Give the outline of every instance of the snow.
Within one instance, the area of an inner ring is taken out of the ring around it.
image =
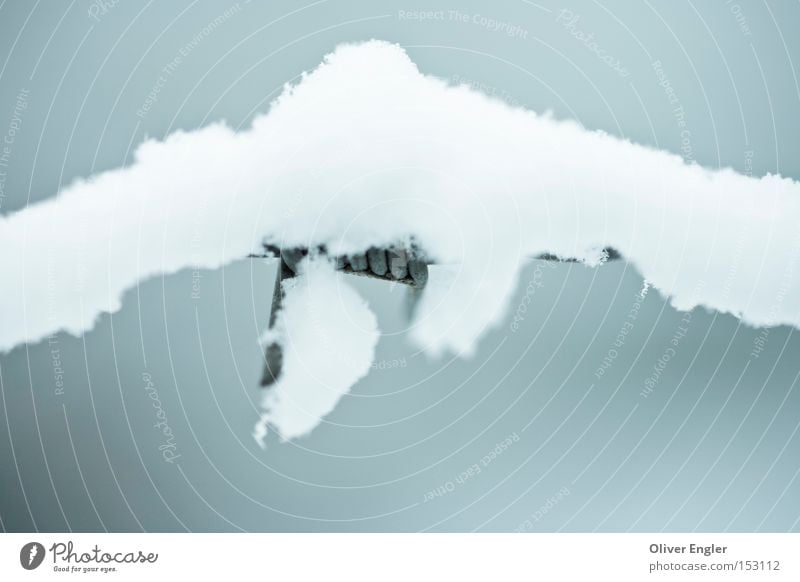
[[[520,108],[421,73],[400,46],[378,41],[339,46],[320,66],[285,91],[248,129],[236,132],[222,123],[141,143],[131,165],[74,182],[55,197],[0,219],[0,352],[62,330],[78,335],[90,330],[100,314],[119,310],[123,293],[144,279],[188,268],[215,268],[260,250],[262,240],[285,247],[326,245],[333,253],[350,254],[414,239],[434,261],[451,265],[421,301],[410,338],[430,354],[473,354],[482,335],[503,317],[525,257],[547,252],[597,265],[603,262],[602,247],[614,247],[680,311],[699,306],[733,314],[752,326],[800,325],[800,294],[795,270],[800,249],[800,183],[780,176],[749,177],[729,169],[711,170],[685,163],[682,158]]]
[[[283,440],[293,439],[307,434],[318,425],[355,383],[369,372],[379,335],[376,318],[364,300],[344,280],[346,276],[336,272],[328,260],[319,258],[315,260],[305,259],[301,265],[301,272],[297,277],[284,281],[284,302],[274,328],[262,338],[263,343],[279,342],[283,348],[283,368],[279,379],[266,393],[263,400],[264,412],[254,431],[254,437],[262,446],[269,427],[273,428]]]

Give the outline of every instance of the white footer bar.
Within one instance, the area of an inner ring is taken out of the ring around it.
[[[445,581],[500,580],[571,581],[596,580],[629,581],[714,580],[800,580],[800,534],[354,534],[6,534],[0,535],[0,580],[185,580],[187,576],[230,582],[253,578],[285,582],[322,580],[377,581],[441,580]]]

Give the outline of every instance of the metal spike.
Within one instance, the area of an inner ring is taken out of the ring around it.
[[[384,276],[388,270],[388,266],[386,253],[383,249],[372,248],[367,251],[367,257],[370,269],[373,273],[379,276]]]
[[[395,279],[404,279],[408,273],[408,259],[406,251],[403,249],[390,249],[387,253],[390,272]]]
[[[368,265],[367,258],[365,254],[357,254],[355,255],[351,255],[348,257],[351,267],[353,271],[365,271]]]

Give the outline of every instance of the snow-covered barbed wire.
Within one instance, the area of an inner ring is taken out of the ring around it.
[[[124,292],[147,278],[191,268],[215,268],[260,250],[264,241],[284,248],[325,246],[334,255],[357,254],[413,238],[431,259],[456,266],[434,276],[422,299],[409,335],[429,354],[472,354],[479,338],[505,315],[525,257],[549,253],[597,265],[603,262],[603,248],[616,248],[650,284],[683,311],[699,306],[733,314],[752,326],[800,325],[800,295],[794,267],[800,247],[800,183],[777,176],[751,177],[728,169],[708,170],[674,155],[519,108],[471,89],[421,74],[400,46],[378,41],[342,46],[276,100],[248,129],[236,132],[222,123],[141,143],[131,165],[72,183],[55,197],[0,219],[0,351],[43,339],[60,329],[77,335],[91,329],[100,314],[119,310]],[[202,208],[204,219],[199,226],[192,208]]]

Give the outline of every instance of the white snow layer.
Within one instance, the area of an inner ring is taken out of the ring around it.
[[[344,280],[345,275],[338,274],[326,259],[303,260],[300,274],[295,278],[284,281],[284,302],[274,328],[263,337],[264,344],[277,340],[283,347],[283,367],[278,381],[266,392],[263,402],[264,412],[254,431],[254,437],[262,446],[269,426],[273,427],[284,441],[305,435],[315,428],[357,381],[369,372],[379,335],[376,318],[365,302]]]
[[[728,169],[714,171],[687,164],[680,157],[512,106],[470,89],[421,74],[400,46],[373,41],[338,47],[320,66],[290,87],[248,129],[237,132],[222,123],[142,143],[131,165],[72,183],[56,197],[0,219],[0,352],[62,330],[78,335],[91,328],[101,313],[119,310],[123,293],[144,279],[190,267],[214,268],[258,250],[264,240],[286,247],[325,244],[333,253],[349,253],[414,239],[436,261],[454,265],[447,284],[423,296],[411,336],[427,352],[472,353],[481,334],[502,318],[525,257],[545,252],[598,264],[602,247],[616,247],[677,309],[688,310],[699,305],[735,315],[752,326],[800,325],[800,295],[794,271],[800,249],[800,183],[779,176],[749,177]]]

